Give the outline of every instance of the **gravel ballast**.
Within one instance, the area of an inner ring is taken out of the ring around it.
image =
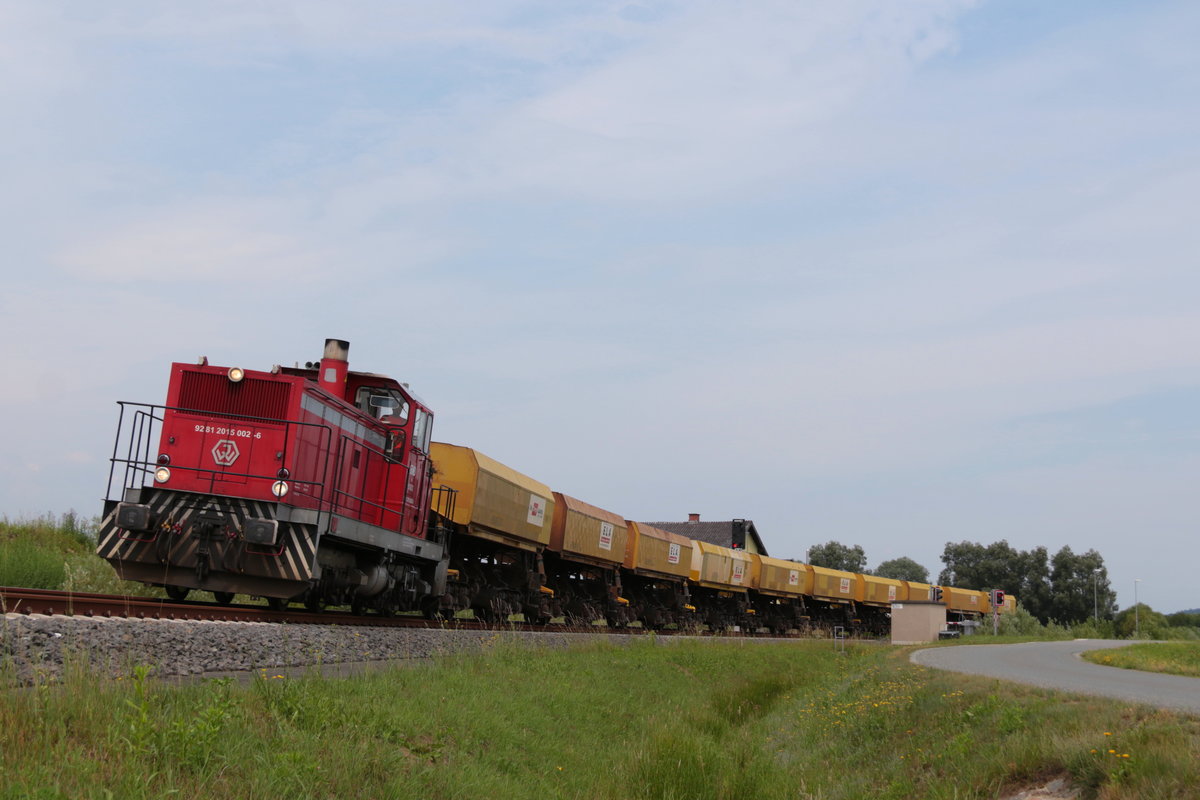
[[[72,664],[115,676],[129,675],[137,665],[149,665],[158,677],[198,676],[246,671],[322,667],[335,664],[422,661],[437,655],[492,646],[500,641],[524,641],[538,646],[565,647],[572,643],[597,640],[594,635],[584,634],[291,624],[112,619],[7,614],[0,621],[0,661],[14,671],[19,683],[55,679]],[[628,641],[631,636],[608,634],[608,641]]]

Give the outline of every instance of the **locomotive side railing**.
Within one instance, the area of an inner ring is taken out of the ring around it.
[[[442,544],[447,544],[452,530],[447,523],[453,519],[456,507],[458,490],[445,485],[439,485],[431,489],[431,508],[437,516],[435,522],[430,524],[429,539]]]
[[[123,500],[127,490],[153,486],[155,470],[160,466],[155,451],[160,441],[166,412],[198,414],[211,417],[211,413],[180,407],[118,401],[120,409],[118,425],[105,495],[105,500]],[[299,439],[299,431],[316,430],[320,451],[325,454],[319,469],[320,478],[312,479],[291,475],[287,480],[294,486],[303,486],[309,489],[305,496],[315,501],[318,512],[327,511],[328,493],[324,477],[329,475],[329,462],[333,433],[328,425],[257,416],[222,413],[221,418],[252,424],[265,424],[283,427],[283,462],[287,463],[288,451]],[[276,481],[277,475],[235,471],[172,462],[168,467],[173,471],[209,476],[210,487],[218,481],[233,478]]]
[[[317,449],[323,454],[316,476],[290,475],[287,479],[292,485],[289,502],[302,507],[312,503],[318,513],[346,513],[392,530],[401,530],[403,525],[403,497],[399,507],[371,500],[353,488],[369,486],[375,472],[380,473],[379,497],[388,498],[393,481],[401,479],[405,488],[411,475],[411,465],[402,470],[388,469],[399,464],[384,451],[324,424],[258,416],[221,413],[220,418],[251,424],[264,424],[282,427],[283,449],[282,463],[288,463],[289,450],[308,438],[302,431],[317,430]],[[158,467],[157,452],[167,411],[213,417],[212,413],[181,407],[119,401],[120,414],[105,496],[108,501],[123,500],[127,490],[154,486],[154,474]],[[208,476],[211,490],[217,481],[233,479],[276,481],[277,474],[244,472],[171,462],[171,471]],[[355,448],[362,453],[359,478],[353,487],[347,485]],[[337,441],[336,449],[329,444]]]
[[[382,472],[381,488],[376,497],[388,498],[394,472],[399,471],[387,468],[400,465],[385,452],[358,439],[342,433],[339,438],[338,454],[336,461],[333,495],[333,507],[364,519],[368,518],[368,511],[379,519],[377,524],[390,530],[401,530],[403,525],[403,501],[400,508],[370,500],[364,496],[343,488],[343,478],[352,468],[354,448],[359,448],[366,456],[357,469],[362,470],[357,484],[368,487],[374,469]],[[412,466],[404,465],[402,486],[407,486]],[[394,524],[387,523],[391,517],[395,518]]]

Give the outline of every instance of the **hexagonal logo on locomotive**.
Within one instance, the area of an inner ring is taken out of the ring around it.
[[[238,459],[240,452],[235,441],[228,439],[222,439],[216,443],[212,449],[212,456],[215,463],[221,466],[230,466]]]

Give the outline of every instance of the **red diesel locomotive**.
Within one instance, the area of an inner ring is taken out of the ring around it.
[[[348,342],[330,339],[321,361],[294,368],[276,366],[269,372],[180,363],[172,365],[166,406],[123,403],[98,549],[123,578],[163,586],[171,597],[182,598],[191,588],[209,591],[225,603],[237,592],[266,597],[276,607],[298,599],[314,610],[333,603],[386,612],[415,609],[446,591],[446,529],[429,523],[433,490],[429,448],[434,414],[407,387],[386,376],[348,371]]]

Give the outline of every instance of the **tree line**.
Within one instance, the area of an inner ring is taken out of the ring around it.
[[[1102,556],[1093,549],[1077,555],[1067,545],[1051,556],[1046,546],[1024,551],[1016,550],[1005,539],[988,545],[967,541],[946,543],[941,559],[944,566],[937,578],[936,584],[979,590],[1002,589],[1015,595],[1023,608],[1044,624],[1051,621],[1071,625],[1091,618],[1112,619],[1117,612],[1116,593],[1111,587]],[[818,566],[896,579],[929,583],[929,572],[914,560],[904,557],[885,561],[868,571],[865,550],[858,544],[847,546],[833,540],[808,550],[808,563]]]

